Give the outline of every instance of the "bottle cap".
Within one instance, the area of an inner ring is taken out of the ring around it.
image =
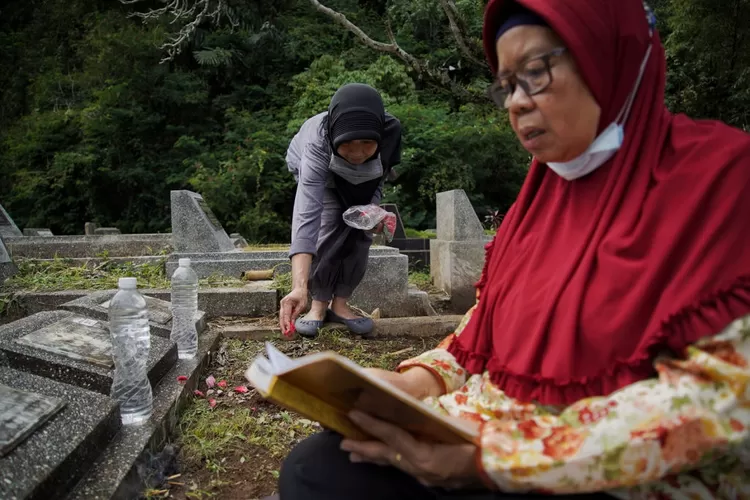
[[[182,267],[190,267],[191,263],[191,262],[190,258],[180,258],[178,262],[179,266]]]
[[[124,278],[119,278],[118,283],[119,288],[124,289],[133,289],[137,288],[137,279],[133,277],[122,277]]]

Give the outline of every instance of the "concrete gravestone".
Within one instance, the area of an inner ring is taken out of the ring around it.
[[[42,350],[72,359],[86,361],[95,365],[110,369],[114,367],[112,356],[112,346],[109,332],[102,325],[99,321],[82,317],[66,317],[57,322],[37,330],[15,340],[15,342],[25,346]]]
[[[19,237],[23,236],[23,235],[10,216],[0,204],[0,237],[7,238],[15,237]]]
[[[202,253],[227,252],[235,250],[235,244],[229,237],[216,217],[201,195],[187,190],[171,191],[171,211],[173,242],[176,253]]]
[[[435,285],[443,290],[449,295],[452,308],[458,313],[465,313],[475,302],[476,293],[474,285],[480,276],[484,261],[484,247],[489,240],[464,190],[454,190],[437,194],[437,238],[430,241],[431,276]]]
[[[0,236],[0,285],[8,278],[17,272],[17,269],[12,260],[3,240],[3,236]]]
[[[6,455],[14,448],[48,420],[53,415],[64,407],[64,402],[60,399],[46,397],[37,393],[20,391],[0,383],[0,456]]]
[[[104,394],[109,395],[113,377],[109,323],[66,311],[44,311],[0,327],[0,350],[7,360],[8,365],[14,368]],[[177,346],[161,336],[152,335],[148,364],[149,378],[154,386],[177,360]]]

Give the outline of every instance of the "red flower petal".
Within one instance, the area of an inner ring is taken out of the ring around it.
[[[238,386],[234,388],[234,391],[238,393],[246,393],[250,390],[245,386]]]
[[[217,402],[215,399],[210,399],[209,402],[210,407],[213,408],[216,406]]]
[[[198,397],[205,397],[205,395],[202,391],[198,390],[194,390],[194,395]]]
[[[188,379],[188,377],[183,375],[177,377],[177,381],[181,383],[185,383]]]
[[[215,384],[215,379],[213,375],[211,375],[206,379],[206,383],[209,388],[213,388],[213,387]]]
[[[218,386],[222,388],[226,388],[227,387],[227,383],[226,380],[220,380],[217,384]]]

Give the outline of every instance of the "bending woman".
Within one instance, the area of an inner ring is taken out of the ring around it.
[[[724,124],[671,114],[664,105],[666,59],[651,12],[638,0],[490,0],[485,13],[483,38],[488,59],[496,79],[492,96],[506,112],[520,143],[535,157],[518,197],[488,250],[475,305],[456,332],[435,349],[399,365],[398,372],[374,372],[450,416],[475,423],[479,436],[476,443],[449,447],[419,440],[400,429],[359,411],[351,414],[352,420],[374,437],[370,442],[354,442],[325,431],[299,444],[283,464],[280,480],[281,499],[500,498],[531,492],[596,495],[647,499],[750,498],[750,316],[750,195],[750,135]]]
[[[307,120],[292,140],[287,153],[286,161],[298,184],[294,205],[290,254],[292,269],[292,292],[281,300],[280,323],[283,332],[289,331],[292,323],[301,335],[313,338],[326,320],[345,324],[353,333],[367,336],[372,332],[372,320],[356,316],[346,303],[365,275],[372,238],[371,234],[346,226],[342,217],[344,210],[356,205],[380,204],[382,185],[394,166],[400,162],[401,146],[401,124],[396,118],[385,112],[383,101],[376,90],[364,84],[349,84],[340,88],[333,97],[328,110]],[[298,318],[307,306],[308,294],[312,295],[311,309],[305,317]]]

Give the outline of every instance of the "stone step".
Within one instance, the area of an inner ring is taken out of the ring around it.
[[[7,359],[7,366],[106,395],[110,394],[113,376],[112,346],[108,323],[65,311],[47,311],[38,313],[0,327],[0,349]],[[155,386],[177,361],[177,349],[175,343],[152,334],[148,365],[148,377]]]
[[[38,394],[45,398],[40,404],[58,402],[64,406],[45,420],[35,409],[40,407],[27,407],[28,411],[19,414],[16,408],[13,418],[18,431],[27,436],[0,458],[0,498],[9,500],[22,499],[30,500],[60,498],[62,493],[68,491],[83,477],[90,465],[97,459],[108,442],[114,438],[121,426],[118,405],[106,396],[77,387],[34,375],[5,366],[0,366],[0,384],[20,391]],[[0,413],[0,426],[10,426],[6,421]]]

